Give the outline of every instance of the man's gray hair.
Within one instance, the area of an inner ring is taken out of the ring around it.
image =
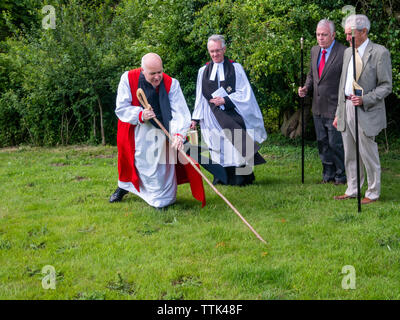
[[[221,42],[221,45],[223,49],[225,46],[225,41],[224,36],[216,34],[213,35],[208,38],[207,46],[210,41],[219,42]]]
[[[354,28],[359,31],[363,30],[364,28],[367,29],[367,33],[369,32],[370,28],[370,22],[367,16],[361,14],[357,14],[355,15],[350,15],[346,20],[345,24],[345,28],[349,27]]]
[[[326,19],[322,19],[322,21],[321,19],[317,25],[317,29],[319,27],[328,26],[330,31],[330,32],[332,36],[334,32],[335,34],[335,25],[333,21]]]

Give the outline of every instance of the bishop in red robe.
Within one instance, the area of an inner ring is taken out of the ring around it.
[[[116,202],[121,201],[124,195],[130,192],[140,197],[150,205],[158,209],[166,207],[176,202],[177,185],[183,183],[190,182],[192,193],[194,197],[205,205],[205,198],[203,185],[201,177],[189,164],[184,165],[180,163],[176,150],[181,149],[190,125],[190,113],[178,81],[164,73],[161,57],[154,53],[149,53],[142,57],[142,67],[125,72],[122,76],[119,84],[115,112],[119,120],[117,137],[118,155],[118,170],[119,176],[117,189],[110,198],[109,202]],[[142,88],[153,110],[146,110],[140,104],[136,96],[137,88]],[[173,137],[173,141],[169,142],[165,135],[153,120],[156,116]]]

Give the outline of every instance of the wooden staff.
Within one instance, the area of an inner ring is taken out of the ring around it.
[[[236,208],[223,196],[207,178],[196,165],[193,161],[181,148],[178,152],[185,157],[185,158],[200,175],[210,186],[228,205],[239,217],[246,225],[256,236],[259,240],[266,244],[266,242],[255,230],[244,218]],[[137,97],[139,101],[146,110],[152,110],[152,108],[149,104],[144,92],[140,87],[137,91]],[[161,122],[155,117],[153,119],[162,130],[172,143],[173,139],[169,132],[165,128]]]
[[[357,188],[358,208],[358,212],[361,212],[361,199],[360,176],[359,149],[359,142],[358,121],[358,106],[355,106],[355,124],[356,146],[356,150],[357,172]],[[352,28],[352,43],[353,65],[353,75],[354,81],[357,81],[356,76],[356,65],[355,44],[355,30],[356,29]]]
[[[304,122],[304,98],[300,98],[301,112],[302,133],[302,161],[301,165],[302,167],[302,184],[304,184],[304,133],[305,129]],[[303,47],[303,38],[302,36],[300,40],[301,46],[301,87],[305,86],[304,85],[304,76]]]

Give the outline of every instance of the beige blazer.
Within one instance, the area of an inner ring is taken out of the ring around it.
[[[363,102],[363,106],[358,108],[359,124],[366,135],[372,137],[377,136],[382,129],[387,126],[385,104],[384,99],[392,92],[392,70],[390,54],[388,50],[382,46],[369,41],[362,59],[363,63],[363,68],[358,83],[364,89]],[[343,61],[343,67],[339,86],[338,101],[338,106],[336,111],[337,123],[337,131],[344,131],[346,127],[346,110],[345,87],[348,68],[352,54],[352,47],[345,49]]]

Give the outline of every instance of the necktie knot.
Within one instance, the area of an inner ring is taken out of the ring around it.
[[[324,55],[328,52],[325,50],[326,49],[322,50],[322,54]]]

